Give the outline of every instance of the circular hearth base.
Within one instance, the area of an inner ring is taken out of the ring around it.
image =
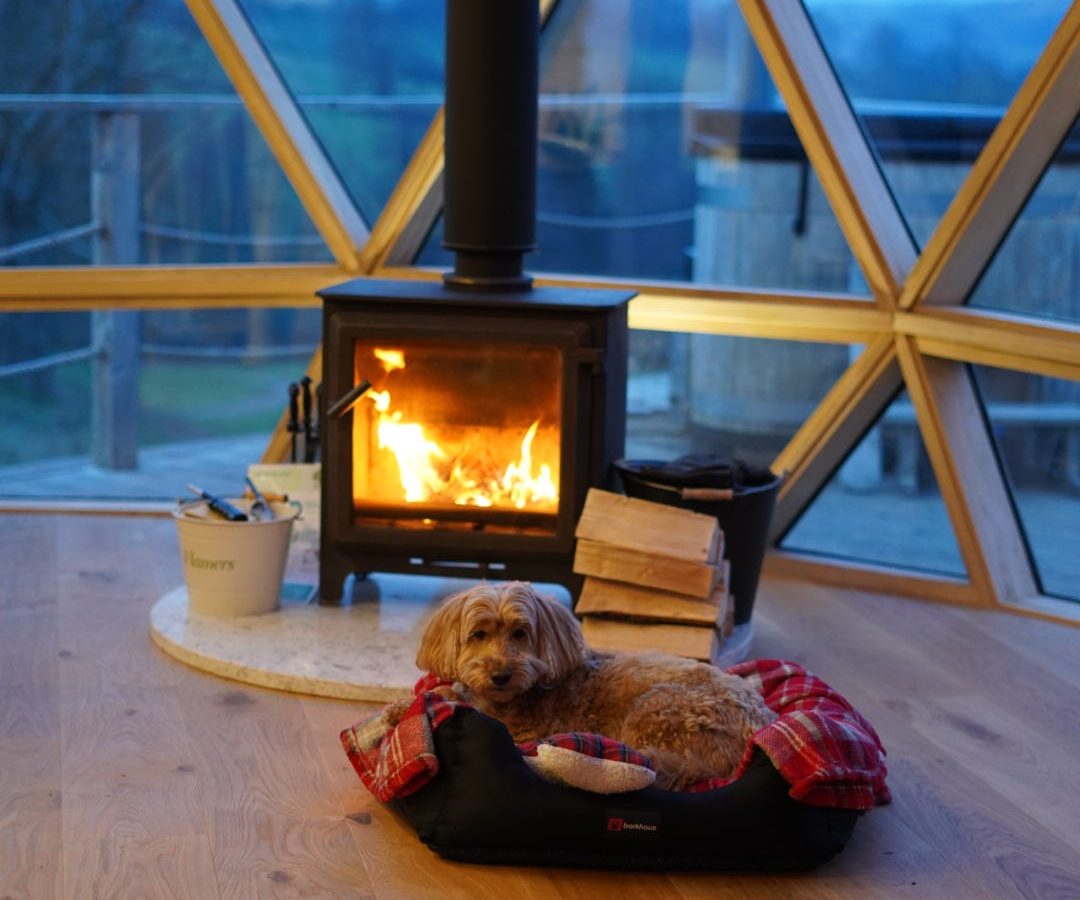
[[[329,607],[305,600],[283,600],[280,610],[263,615],[229,618],[190,614],[186,587],[179,587],[161,597],[151,609],[150,636],[164,651],[195,668],[246,683],[299,693],[353,700],[384,702],[409,694],[421,673],[413,663],[425,619],[442,598],[475,582],[412,576],[379,574],[356,583],[351,606]],[[723,668],[747,658],[752,638],[752,625],[738,626],[714,662]],[[543,585],[545,589],[563,593],[568,603],[569,597],[560,586]]]

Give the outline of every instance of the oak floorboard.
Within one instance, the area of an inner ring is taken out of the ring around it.
[[[999,654],[1010,662],[1010,676],[1021,661],[1032,665],[1043,674],[1044,683],[1052,683],[1062,679],[1080,692],[1080,628],[1060,627],[1042,620],[994,612],[967,622],[975,631],[989,639],[972,642],[978,646],[985,646],[989,651]],[[950,616],[955,616],[957,610],[942,610]],[[1072,691],[1065,696],[1076,696]]]
[[[45,520],[20,520],[16,528],[0,528],[0,897],[29,898],[58,896],[63,881],[59,653],[57,626],[58,595],[55,523]]]
[[[1080,861],[1080,805],[1074,801],[1080,793],[1080,775],[1076,767],[1076,746],[1062,745],[1050,740],[1016,715],[1012,715],[981,696],[969,695],[909,702],[903,712],[913,729],[965,769],[984,778],[989,775],[994,790],[1072,848]]]
[[[961,680],[967,687],[961,693],[977,696],[987,705],[1015,711],[1025,729],[1040,734],[1049,742],[1067,742],[1076,735],[1080,720],[1071,673],[1074,668],[1080,674],[1080,628],[1061,627],[1047,622],[1033,621],[994,611],[981,611],[975,616],[954,608],[942,607],[932,626],[919,634],[920,652],[934,660],[936,666],[945,672],[950,686]],[[876,603],[873,611],[876,624],[895,633],[903,627],[912,610],[911,604],[926,605],[912,601]],[[973,639],[973,634],[1001,632],[1007,621],[1013,627],[1030,624],[1034,626],[1015,647],[994,638]],[[838,596],[835,602],[852,612],[858,609],[858,597]],[[1031,652],[1036,645],[1043,648],[1041,655]],[[939,694],[952,695],[943,684]]]
[[[875,726],[888,749],[893,803],[862,816],[846,849],[832,861],[808,873],[636,873],[463,865],[447,862],[425,848],[406,824],[364,791],[337,741],[339,731],[378,706],[284,694],[231,682],[191,668],[160,651],[149,639],[149,608],[182,580],[173,522],[146,518],[0,515],[0,897],[371,897],[380,900],[506,900],[601,897],[695,900],[710,898],[806,898],[810,900],[875,900],[879,898],[1080,898],[1079,783],[1069,766],[1080,742],[1080,630],[1051,623],[767,577],[758,592],[752,656],[793,659],[844,692]]]
[[[61,555],[81,562],[59,573],[60,708],[62,760],[64,881],[63,898],[123,896],[216,898],[220,896],[211,850],[203,829],[204,792],[189,771],[194,742],[184,727],[168,685],[175,682],[175,673],[155,666],[145,629],[146,599],[139,572],[107,564],[114,552],[108,528],[80,528],[68,520],[58,528]],[[138,543],[138,531],[129,536],[127,544]]]
[[[45,603],[0,609],[0,897],[25,898],[57,896],[62,882],[62,825],[58,653],[55,596],[52,604]]]
[[[814,606],[824,615],[803,617],[797,640],[823,650],[832,642],[840,644],[812,666],[832,685],[839,685],[877,730],[889,752],[889,778],[893,804],[870,815],[897,816],[911,831],[941,851],[972,885],[957,896],[1018,897],[1080,897],[1080,858],[1064,836],[1038,822],[1046,807],[1059,810],[1076,805],[1077,794],[1070,777],[1044,779],[1013,804],[998,788],[1013,781],[1020,736],[995,742],[992,729],[969,715],[949,727],[967,734],[947,740],[931,724],[934,706],[952,708],[965,693],[955,689],[956,679],[971,667],[950,671],[948,656],[929,654],[896,640],[876,645],[881,664],[869,667],[862,651],[848,646],[872,635],[850,593],[812,586],[800,586],[801,607]],[[863,597],[867,615],[876,611],[875,621],[888,620],[880,605],[890,606],[899,623],[906,611],[910,628],[935,607],[903,598]],[[799,649],[766,613],[762,642],[779,655],[790,659]],[[983,711],[993,709],[998,680],[983,670],[971,674],[968,694],[975,688]],[[908,654],[916,662],[899,693],[883,674]],[[994,750],[981,749],[973,759],[971,741],[985,736]],[[1077,745],[1080,729],[1075,727],[1065,749]],[[1026,709],[1018,702],[1009,712],[1021,718]],[[1007,673],[1008,658],[999,660],[998,676]],[[1051,693],[1062,687],[1051,682],[1046,687]],[[939,739],[931,740],[921,731],[932,731]]]
[[[206,833],[211,843],[223,898],[250,898],[306,896],[375,897],[371,882],[356,854],[348,823],[338,812],[335,795],[296,696],[195,675],[194,681],[180,693],[181,715],[190,734],[200,735],[192,760],[206,791]]]

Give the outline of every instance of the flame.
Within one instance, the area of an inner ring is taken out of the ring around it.
[[[396,369],[405,369],[404,352],[397,349],[392,349],[374,348],[373,353],[376,358],[382,363],[385,371],[388,374]]]
[[[549,463],[534,464],[532,447],[540,425],[539,418],[531,423],[520,443],[517,459],[510,461],[500,473],[500,465],[484,453],[460,453],[453,457],[427,434],[422,423],[403,421],[402,413],[391,409],[392,399],[390,391],[371,389],[363,397],[372,404],[376,415],[377,446],[394,454],[406,503],[441,501],[459,505],[483,507],[499,506],[557,508],[559,493]],[[400,350],[376,348],[373,352],[388,374],[396,369],[405,369],[404,353]]]
[[[519,460],[508,465],[501,481],[501,486],[515,508],[522,509],[529,502],[558,502],[558,491],[552,480],[550,465],[542,464],[538,475],[534,478],[532,474],[532,463],[531,446],[539,425],[539,420],[535,420],[530,426],[521,444]]]

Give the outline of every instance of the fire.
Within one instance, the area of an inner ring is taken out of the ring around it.
[[[403,421],[402,412],[392,409],[391,391],[371,389],[363,397],[371,403],[376,414],[377,448],[389,451],[396,461],[405,503],[441,502],[467,506],[557,509],[559,493],[550,465],[533,460],[533,444],[541,424],[539,419],[532,422],[521,439],[516,458],[503,465],[484,452],[448,451],[429,435],[422,423]],[[376,347],[373,352],[387,374],[405,367],[404,352]]]
[[[520,509],[530,502],[557,502],[558,491],[552,480],[550,465],[540,464],[539,473],[534,479],[532,472],[532,463],[531,446],[539,425],[539,419],[531,424],[522,442],[519,460],[508,465],[501,481],[501,486],[514,506]]]
[[[373,352],[376,358],[382,363],[385,370],[388,374],[396,369],[401,369],[405,368],[404,354],[401,350],[389,349],[375,348]]]

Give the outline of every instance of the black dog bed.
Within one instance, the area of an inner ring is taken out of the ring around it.
[[[630,869],[759,870],[804,870],[820,865],[843,849],[863,811],[888,800],[883,750],[871,726],[841,696],[794,664],[761,660],[728,670],[751,678],[781,717],[757,733],[734,779],[683,793],[649,787],[615,794],[596,793],[547,781],[535,772],[502,724],[466,705],[449,702],[429,691],[432,682],[420,683],[410,711],[395,728],[383,728],[376,717],[342,732],[343,743],[364,784],[401,814],[427,846],[444,858],[475,863]],[[809,750],[807,735],[821,736]]]

